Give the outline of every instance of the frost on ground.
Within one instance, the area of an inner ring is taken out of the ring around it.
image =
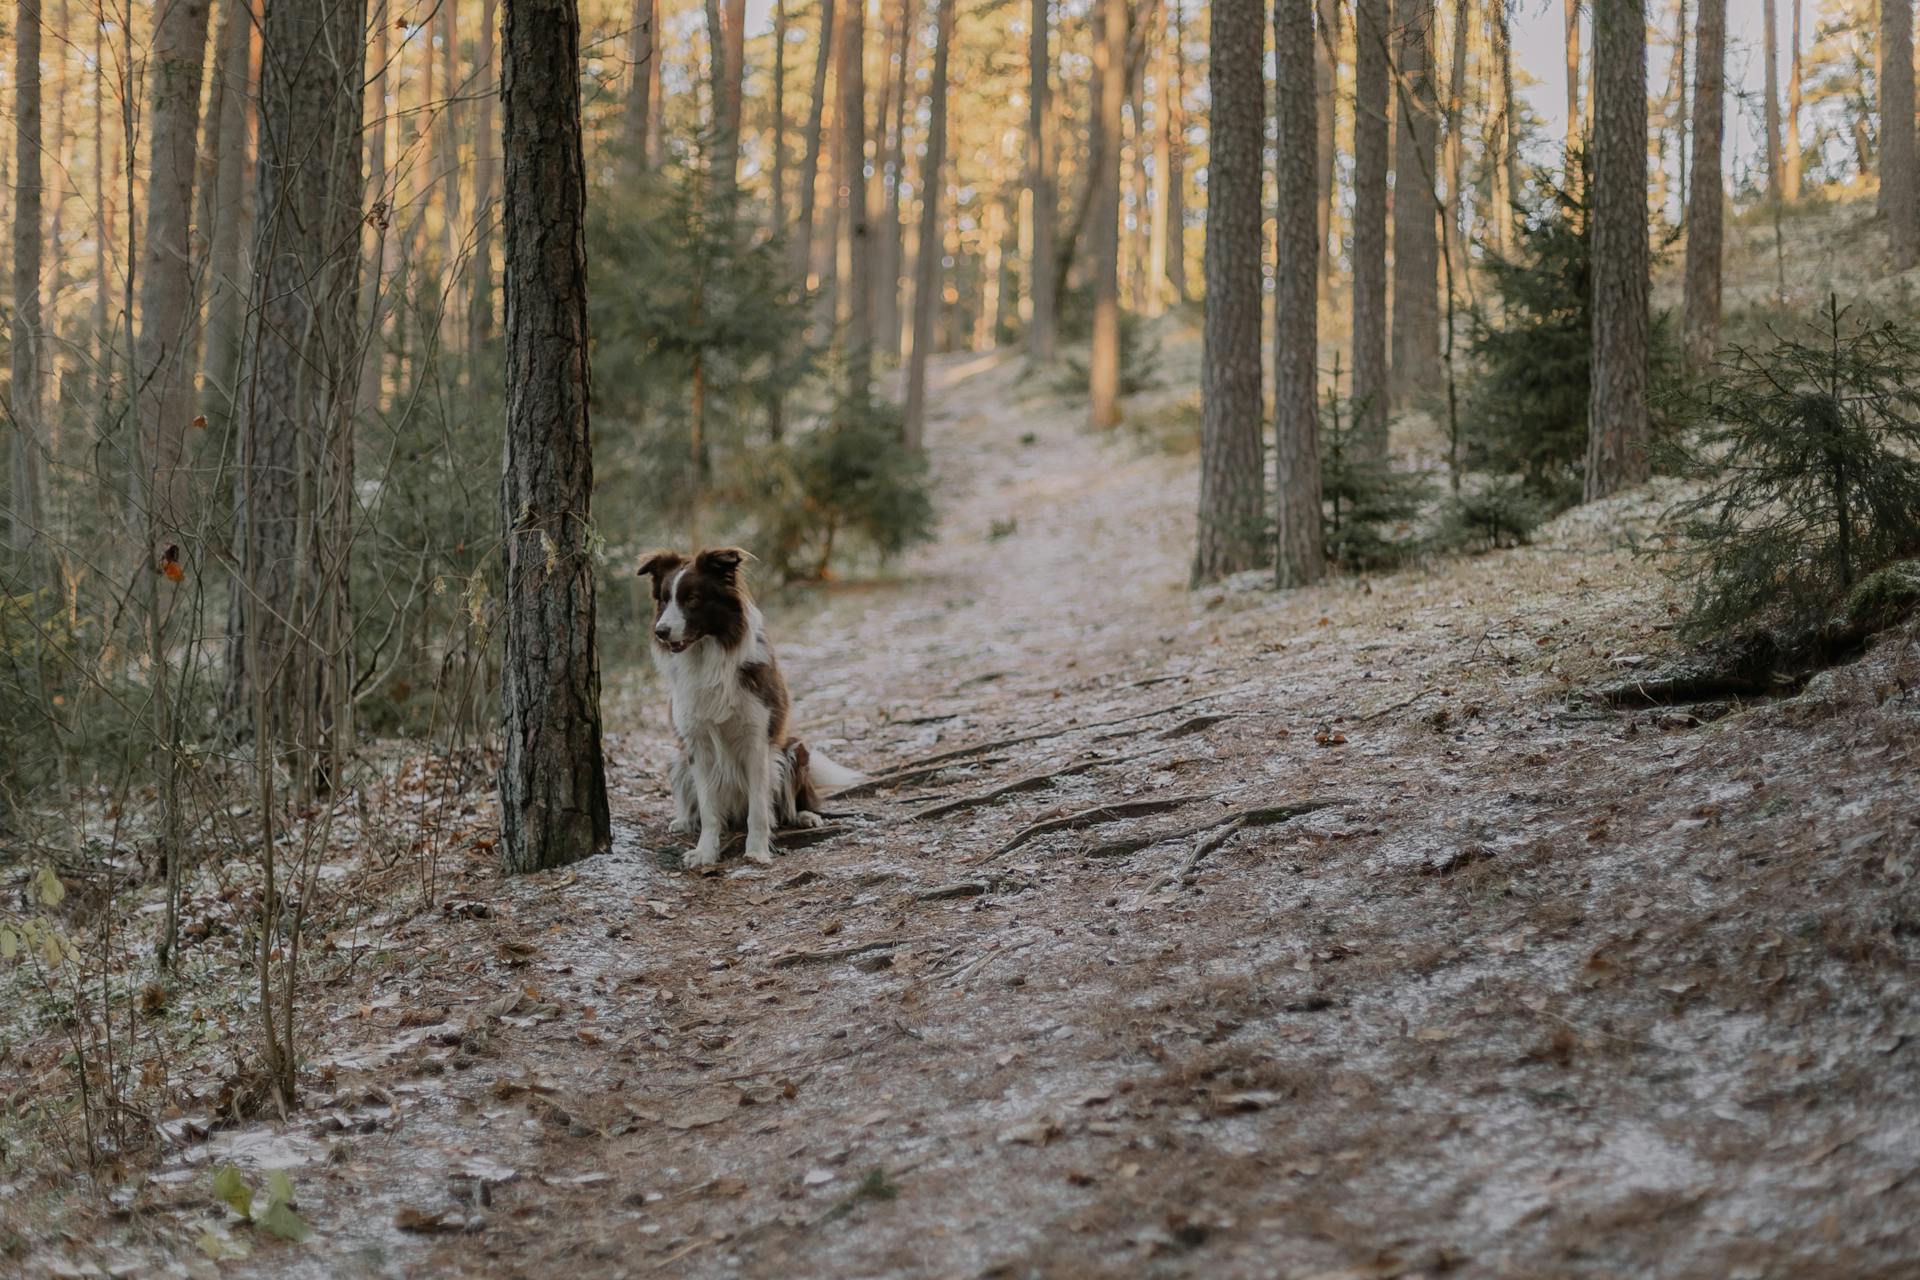
[[[107,1197],[51,1171],[9,1173],[0,1236],[31,1272],[187,1273],[276,1276],[1504,1275],[1899,1276],[1920,1269],[1920,901],[1914,883],[1920,834],[1920,649],[1909,631],[1770,703],[1617,712],[1579,696],[1671,653],[1669,590],[1625,545],[1659,501],[1644,496],[1571,516],[1530,548],[1279,596],[1248,580],[1192,595],[1184,589],[1194,487],[1191,460],[1082,434],[1070,414],[1020,385],[1013,361],[950,362],[934,439],[946,536],[885,581],[841,585],[773,616],[804,736],[879,779],[765,871],[731,862],[713,879],[668,870],[665,712],[639,673],[609,673],[617,850],[558,873],[506,881],[494,868],[477,774],[474,836],[444,856],[431,909],[398,877],[312,968],[305,1107],[285,1122],[221,1129],[187,1108]],[[255,1180],[284,1168],[314,1239],[296,1246],[250,1235],[212,1197],[211,1170],[230,1163]],[[382,883],[350,850],[340,893]]]

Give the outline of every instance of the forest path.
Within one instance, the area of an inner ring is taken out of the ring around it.
[[[770,870],[729,862],[715,878],[664,870],[667,736],[659,707],[611,733],[617,849],[557,873],[506,880],[479,846],[432,911],[395,905],[354,933],[355,960],[316,994],[310,1109],[288,1123],[218,1132],[155,1176],[195,1190],[207,1164],[288,1165],[317,1240],[297,1249],[262,1243],[240,1270],[262,1275],[751,1276],[1634,1274],[1893,1275],[1915,1259],[1920,1183],[1920,1003],[1913,980],[1920,656],[1902,639],[1770,707],[1620,714],[1575,697],[1588,682],[1643,665],[1669,645],[1663,585],[1616,545],[1652,498],[1581,512],[1533,547],[1279,596],[1249,584],[1185,592],[1193,462],[1082,434],[1074,409],[1021,386],[1013,357],[941,361],[931,436],[944,534],[883,582],[844,584],[771,617],[804,736],[875,776],[955,751],[919,776],[843,800],[825,840],[789,840]]]

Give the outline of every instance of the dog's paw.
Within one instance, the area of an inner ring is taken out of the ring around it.
[[[764,839],[756,841],[750,839],[747,843],[744,853],[745,858],[749,861],[762,866],[770,866],[773,862],[773,857],[769,843]]]
[[[720,849],[717,841],[710,841],[702,839],[683,861],[683,866],[688,869],[695,870],[716,866],[719,861]]]
[[[817,828],[824,825],[825,819],[818,813],[811,811],[801,811],[796,814],[794,825],[801,828]]]
[[[675,818],[668,827],[668,833],[676,835],[683,835],[692,833],[697,825],[691,818]]]

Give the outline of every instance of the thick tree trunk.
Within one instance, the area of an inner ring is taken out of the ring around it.
[[[1356,64],[1354,168],[1354,206],[1352,240],[1352,398],[1356,456],[1385,458],[1388,442],[1387,327],[1387,177],[1389,158],[1390,88],[1388,0],[1355,0]]]
[[[13,247],[12,312],[10,342],[10,481],[9,542],[17,554],[25,554],[41,533],[42,382],[39,357],[43,342],[41,301],[42,185],[40,74],[41,21],[39,0],[18,0],[15,9],[13,85],[14,89],[15,163],[12,235]]]
[[[804,154],[799,181],[800,203],[794,247],[794,267],[804,286],[810,271],[813,255],[814,223],[828,73],[833,45],[834,0],[820,0],[820,24],[808,119],[803,140]]]
[[[1397,104],[1401,107],[1394,158],[1393,223],[1392,401],[1398,404],[1433,390],[1439,382],[1438,261],[1435,186],[1437,114],[1432,55],[1434,0],[1397,0],[1395,11],[1398,41],[1397,67],[1403,89]]]
[[[1342,21],[1341,10],[1342,0],[1317,0],[1317,36],[1314,46],[1314,82],[1317,104],[1315,172],[1317,179],[1316,223],[1319,246],[1317,296],[1323,304],[1331,305],[1335,254],[1330,250],[1337,199],[1338,156],[1336,147],[1339,95],[1339,63]]]
[[[1797,200],[1802,196],[1803,174],[1805,159],[1800,130],[1804,78],[1802,60],[1802,0],[1791,0],[1788,102],[1785,129],[1784,181],[1786,199]]]
[[[204,131],[217,140],[213,188],[200,205],[212,214],[199,233],[208,239],[206,330],[203,343],[205,396],[211,414],[224,419],[232,416],[241,362],[248,288],[243,269],[243,251],[250,233],[253,162],[253,120],[257,90],[254,23],[248,0],[224,0],[221,8],[216,63],[218,115],[209,115]],[[384,28],[374,37],[384,49]]]
[[[493,244],[497,138],[495,108],[499,90],[495,69],[498,0],[484,0],[481,32],[476,43],[475,94],[477,98],[474,175],[474,241],[468,323],[469,351],[477,357],[490,345],[494,330],[494,306]]]
[[[1768,202],[1779,203],[1782,198],[1782,152],[1777,43],[1777,13],[1775,0],[1763,0],[1763,50],[1765,102],[1763,115],[1764,131],[1763,142]]]
[[[1316,46],[1313,0],[1275,0],[1274,15],[1276,62],[1276,205],[1274,397],[1275,402],[1276,582],[1283,589],[1319,581],[1324,570],[1316,376],[1318,263],[1325,255],[1325,243],[1313,214],[1326,209],[1320,193],[1319,119],[1332,104],[1313,76]]]
[[[657,83],[656,48],[657,0],[633,0],[629,21],[628,56],[631,63],[625,109],[626,130],[624,143],[627,162],[634,172],[643,172],[651,167],[652,156],[654,88]]]
[[[712,149],[711,163],[716,203],[723,208],[732,200],[737,186],[742,116],[746,1],[742,0],[706,0],[713,93]]]
[[[1916,189],[1915,81],[1913,59],[1912,0],[1881,0],[1880,120],[1881,142],[1880,149],[1881,207],[1888,219],[1892,269],[1902,272],[1920,260],[1920,190]]]
[[[920,181],[921,205],[916,247],[913,329],[909,354],[903,421],[905,444],[917,451],[924,446],[927,366],[937,319],[937,301],[942,243],[940,231],[940,195],[944,184],[950,52],[956,18],[957,0],[933,0],[938,6],[938,23],[930,93],[928,133]]]
[[[1260,0],[1214,0],[1211,5],[1209,82],[1211,151],[1204,264],[1205,282],[1202,370],[1202,437],[1197,542],[1190,583],[1196,586],[1263,564],[1270,551],[1265,528],[1261,327],[1262,158],[1265,109],[1263,62],[1266,18]]]
[[[1098,431],[1119,423],[1120,349],[1119,267],[1122,112],[1127,83],[1128,0],[1094,0],[1093,69],[1089,142],[1090,188],[1089,192],[1090,248],[1093,295],[1089,375],[1089,425]]]
[[[1593,179],[1590,203],[1593,290],[1591,381],[1585,495],[1592,502],[1648,478],[1649,258],[1646,210],[1647,135],[1644,0],[1610,0],[1595,7],[1593,53],[1595,69]]]
[[[237,490],[239,574],[229,626],[229,705],[252,714],[255,746],[263,764],[277,747],[288,750],[298,798],[331,786],[350,741],[348,567],[353,497],[353,419],[359,363],[358,288],[365,16],[359,0],[338,0],[327,6],[269,4],[265,12],[255,265]]]
[[[1032,213],[1032,250],[1027,272],[1031,314],[1027,334],[1027,353],[1032,362],[1043,363],[1053,359],[1056,332],[1055,243],[1057,211],[1051,113],[1050,0],[1031,0],[1029,19],[1029,84],[1027,158],[1027,181]]]
[[[1701,371],[1715,359],[1719,344],[1723,211],[1722,172],[1726,0],[1698,0],[1692,160],[1685,219],[1687,236],[1683,289],[1684,341],[1687,364]]]
[[[201,93],[208,34],[209,0],[172,0],[161,9],[148,56],[148,201],[139,278],[140,322],[134,364],[140,453],[134,472],[133,504],[145,517],[155,573],[159,571],[171,546],[177,558],[194,522],[183,463],[195,410],[193,337],[197,311],[194,255],[190,241]]]
[[[502,43],[507,418],[502,510],[506,546],[505,649],[502,683],[504,753],[499,777],[502,863],[510,873],[549,869],[608,849],[610,824],[602,752],[591,513],[593,483],[589,411],[589,349],[579,66],[579,17],[575,0],[508,0]]]

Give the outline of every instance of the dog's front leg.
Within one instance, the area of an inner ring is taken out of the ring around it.
[[[692,767],[700,827],[700,834],[695,848],[685,861],[685,866],[692,870],[716,865],[720,859],[722,833],[725,817],[722,807],[714,762],[695,759]]]
[[[747,859],[760,865],[770,865],[773,861],[770,846],[771,821],[770,816],[771,796],[770,759],[771,747],[762,736],[747,750],[747,835],[744,853]]]
[[[670,768],[670,779],[674,808],[674,817],[668,830],[673,834],[692,833],[698,826],[698,802],[694,780],[695,772],[689,746],[683,742]]]

